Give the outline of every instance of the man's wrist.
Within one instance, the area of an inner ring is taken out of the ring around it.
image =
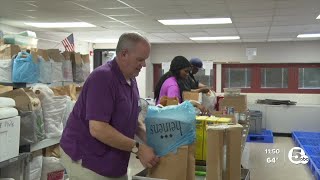
[[[137,154],[139,150],[140,144],[139,142],[135,141],[134,140],[134,144],[131,150],[132,153]]]

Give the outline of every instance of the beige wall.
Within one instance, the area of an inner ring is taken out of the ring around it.
[[[197,57],[203,60],[209,60],[215,63],[231,61],[245,63],[320,63],[320,41],[299,41],[295,42],[278,42],[256,43],[237,43],[203,44],[153,44],[151,52],[151,61],[148,65],[146,74],[153,74],[152,63],[160,63],[164,61],[170,61],[175,55],[182,55],[189,59],[192,57]],[[300,104],[320,104],[320,94],[266,94],[252,93],[248,95],[248,103],[254,103],[256,99],[272,98],[277,99],[288,99],[296,101]],[[153,97],[153,76],[147,76],[146,92],[147,96]],[[246,48],[257,48],[257,55],[254,60],[248,60],[245,53]],[[220,85],[218,82],[221,82],[221,66],[217,65],[217,93],[220,92]]]

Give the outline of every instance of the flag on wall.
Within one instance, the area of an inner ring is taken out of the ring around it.
[[[71,35],[70,35],[62,41],[63,46],[64,46],[66,51],[73,52],[75,51],[74,42],[74,38],[72,33]]]

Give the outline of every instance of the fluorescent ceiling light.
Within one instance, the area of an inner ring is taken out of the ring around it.
[[[320,19],[320,13],[319,16],[315,19]]]
[[[60,23],[23,23],[27,25],[36,27],[41,28],[67,28],[84,27],[96,27],[95,25],[84,22],[64,22]]]
[[[238,36],[219,36],[217,37],[190,37],[191,40],[197,41],[201,41],[214,40],[237,40],[241,38]]]
[[[161,23],[165,25],[192,25],[209,24],[228,24],[232,23],[231,19],[229,18],[204,18],[200,19],[180,19],[162,20],[157,20]]]
[[[320,37],[320,33],[318,34],[300,34],[296,37],[299,38],[315,38]]]
[[[87,40],[87,42],[98,43],[117,43],[118,41],[118,39],[96,39],[94,40]]]

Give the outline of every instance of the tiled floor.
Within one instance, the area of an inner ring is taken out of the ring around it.
[[[242,163],[244,166],[250,169],[251,176],[250,177],[251,180],[313,180],[315,179],[306,165],[295,165],[290,162],[287,155],[289,151],[294,145],[292,139],[288,137],[275,137],[275,143],[271,144],[259,143],[248,143],[245,151]],[[139,161],[133,156],[130,161],[128,172],[129,177],[143,170],[143,168]],[[266,149],[267,151],[272,151],[272,149],[279,149],[279,154],[274,155],[266,154]],[[275,158],[275,163],[267,163],[268,157],[270,161],[273,158]]]

